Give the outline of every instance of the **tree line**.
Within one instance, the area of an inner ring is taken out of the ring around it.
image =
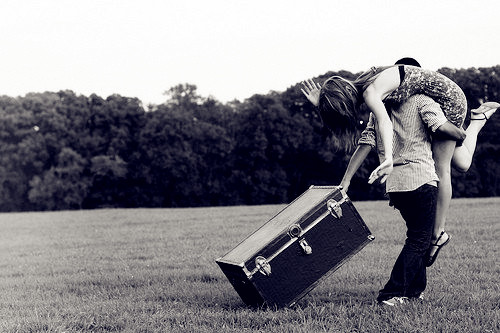
[[[270,204],[290,202],[311,185],[339,184],[351,153],[338,149],[338,143],[324,129],[315,110],[303,96],[298,82],[283,92],[272,91],[264,95],[257,94],[245,100],[222,103],[211,97],[200,96],[193,84],[180,84],[167,90],[164,104],[143,106],[139,99],[114,95],[105,98],[95,95],[85,96],[69,91],[30,93],[22,97],[0,96],[0,211],[87,209],[106,207],[171,207]],[[498,196],[500,192],[500,138],[500,115],[494,115],[480,134],[473,165],[467,174],[453,173],[454,197]],[[465,92],[470,108],[476,107],[483,101],[500,101],[500,66],[485,68],[453,69],[443,67],[439,71],[456,82]],[[374,151],[351,182],[350,196],[353,200],[384,199],[384,186],[366,184],[369,173],[378,165]],[[333,74],[355,79],[357,74],[342,71],[326,73],[317,78],[320,82]],[[369,114],[365,109],[362,116],[367,120]]]

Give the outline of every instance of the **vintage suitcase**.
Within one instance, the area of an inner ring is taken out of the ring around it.
[[[254,306],[273,306],[280,307],[291,306],[310,291],[323,279],[332,273],[374,238],[344,191],[338,187],[330,186],[312,186],[228,253],[216,261],[239,295],[246,304]]]

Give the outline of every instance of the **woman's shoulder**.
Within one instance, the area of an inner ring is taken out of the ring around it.
[[[381,73],[389,69],[391,69],[399,66],[397,65],[392,65],[388,66],[374,66],[360,75],[358,77],[355,81],[355,85],[360,89],[363,91],[373,82],[378,78]]]

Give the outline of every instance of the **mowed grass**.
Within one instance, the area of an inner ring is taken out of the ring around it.
[[[232,249],[243,239],[277,213],[284,205],[182,209],[111,209],[87,211],[0,214],[0,332],[351,332],[499,332],[499,244],[500,198],[458,199],[453,201],[447,228],[453,238],[428,273],[428,286],[425,303],[414,303],[398,308],[381,307],[375,301],[378,291],[386,281],[404,240],[404,224],[398,213],[383,202],[356,202],[355,205],[374,235],[376,239],[298,302],[294,308],[278,309],[254,309],[245,306],[214,261]]]

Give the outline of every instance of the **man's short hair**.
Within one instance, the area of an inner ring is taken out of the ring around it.
[[[397,65],[409,65],[418,67],[422,67],[421,66],[418,62],[418,61],[413,58],[409,57],[405,57],[400,59],[394,64]]]

